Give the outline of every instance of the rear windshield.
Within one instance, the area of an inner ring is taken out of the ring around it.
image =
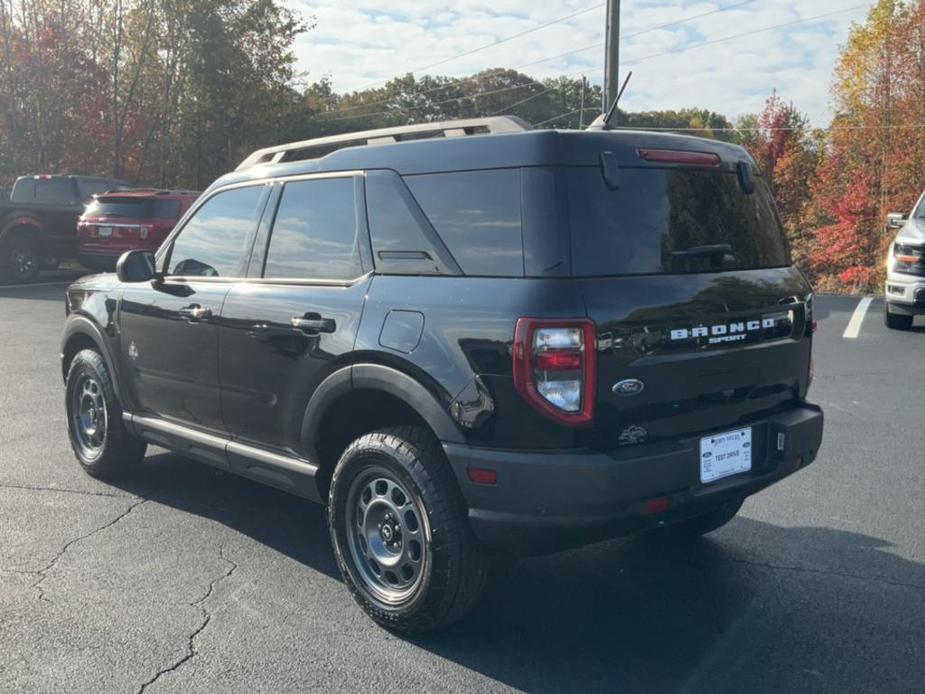
[[[180,204],[179,200],[153,199],[112,198],[94,200],[85,209],[84,216],[99,217],[115,217],[161,219],[177,219],[180,214]]]
[[[777,267],[790,265],[788,249],[769,190],[763,178],[755,177],[755,192],[749,195],[743,191],[735,173],[690,169],[624,168],[619,171],[618,190],[607,188],[599,168],[569,169],[568,182],[573,271],[576,276],[692,273]]]

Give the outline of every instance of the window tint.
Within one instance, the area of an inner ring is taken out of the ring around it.
[[[504,276],[522,276],[524,271],[521,214],[521,182],[519,169],[510,169],[410,176],[404,179],[432,224],[464,272],[469,275]]]
[[[11,191],[11,199],[15,192],[15,200],[22,202],[27,202],[35,199],[35,179],[21,179],[16,182],[13,189]]]
[[[74,194],[73,184],[72,180],[64,178],[52,178],[50,179],[39,179],[36,183],[36,194],[35,198],[37,201],[61,204],[67,204],[73,202]]]
[[[95,200],[86,207],[84,215],[94,217],[121,217],[159,219],[177,219],[180,215],[180,202],[176,200],[129,198],[104,198]]]
[[[735,174],[715,171],[680,169],[621,169],[619,189],[613,191],[605,185],[599,168],[572,168],[568,172],[569,208],[574,274],[584,276],[661,273],[690,273],[784,266],[790,263],[788,250],[771,195],[763,178],[756,177],[754,194],[743,193]]]
[[[217,194],[200,207],[184,226],[174,242],[171,252],[167,275],[218,277],[233,277],[242,275],[242,265],[247,253],[251,234],[256,226],[259,202],[264,191],[264,185],[234,189]]]
[[[363,274],[358,250],[356,204],[354,188],[355,184],[353,178],[337,178],[290,182],[285,185],[271,234],[264,274],[267,278],[332,279],[350,280]]]

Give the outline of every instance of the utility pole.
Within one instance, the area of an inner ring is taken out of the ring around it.
[[[582,78],[582,85],[580,103],[580,114],[579,129],[584,129],[584,122],[585,100],[587,85],[587,77],[583,75]]]
[[[619,87],[619,44],[620,22],[620,0],[607,0],[605,54],[605,68],[602,112],[607,113],[618,93]]]

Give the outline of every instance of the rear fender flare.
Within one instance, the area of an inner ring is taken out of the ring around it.
[[[328,410],[343,396],[355,390],[374,390],[383,392],[398,398],[414,410],[432,429],[441,442],[463,444],[466,440],[448,412],[431,392],[411,376],[394,368],[377,364],[353,364],[342,368],[329,375],[316,389],[309,401],[302,421],[301,438],[309,459],[319,459],[316,443],[322,434],[321,425]]]
[[[8,235],[17,230],[25,227],[29,228],[37,234],[41,234],[42,227],[39,221],[34,218],[26,216],[12,216],[5,219],[0,226],[0,242],[6,239]]]

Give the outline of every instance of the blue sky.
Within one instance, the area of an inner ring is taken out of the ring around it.
[[[863,21],[872,0],[812,0],[804,3],[785,0],[700,0],[669,2],[662,0],[622,0],[622,73],[632,68],[634,74],[621,106],[632,111],[698,106],[733,116],[760,110],[766,97],[774,90],[809,115],[814,125],[826,126],[831,116],[830,87],[834,62],[853,21]],[[569,56],[537,63],[543,59],[602,42],[605,10],[603,0],[457,0],[453,4],[425,0],[284,0],[286,4],[318,22],[316,28],[298,39],[295,49],[299,68],[310,82],[328,76],[338,92],[378,85],[392,77],[410,72],[576,12],[580,14],[537,32],[450,61],[423,72],[459,76],[490,67],[523,67],[524,72],[539,79],[562,74],[584,74],[598,84],[603,76],[603,47],[592,47]],[[693,19],[661,29],[651,29],[689,18]],[[726,39],[750,31],[752,35]],[[829,13],[836,14],[796,24]]]

